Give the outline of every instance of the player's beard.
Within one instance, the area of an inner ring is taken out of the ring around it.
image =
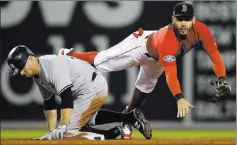
[[[187,35],[183,35],[179,32],[182,31],[180,29],[184,27],[182,27],[179,29],[174,25],[174,30],[176,37],[178,37],[183,40],[185,40],[187,37]],[[190,30],[187,29],[188,32]],[[186,33],[188,34],[189,32]]]
[[[179,34],[182,35],[187,35],[189,33],[189,29],[185,27],[181,27],[179,30]]]
[[[192,28],[187,29],[189,28],[183,27],[182,26],[179,30],[176,26],[175,28],[175,24],[174,26],[174,30],[176,37],[178,37],[183,40],[186,40],[187,37],[191,29]],[[179,32],[182,31],[183,30],[187,31],[186,34],[183,34]]]

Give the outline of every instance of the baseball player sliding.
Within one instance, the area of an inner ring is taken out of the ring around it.
[[[93,136],[97,138],[114,139],[121,134],[121,127],[117,126],[108,130],[101,130],[90,127],[93,125],[97,125],[116,122],[122,122],[131,124],[141,132],[147,140],[151,138],[151,128],[149,123],[145,118],[141,110],[139,109],[134,109],[127,114],[110,111],[99,108],[105,103],[108,91],[106,79],[101,75],[96,73],[96,69],[88,63],[70,56],[46,55],[37,58],[32,51],[25,46],[20,45],[13,48],[8,55],[7,61],[15,76],[18,74],[26,77],[32,77],[38,86],[44,100],[44,112],[48,126],[48,134],[38,139],[61,139],[70,137],[74,137],[80,133],[80,131],[89,132],[93,132]],[[60,124],[57,128],[57,106],[55,103],[55,96],[60,96],[61,100],[61,106],[60,104],[61,113]]]
[[[230,84],[226,81],[226,71],[224,63],[220,55],[215,41],[210,31],[206,25],[197,20],[194,14],[193,5],[181,2],[175,5],[172,18],[172,23],[158,30],[152,31],[144,31],[141,27],[138,31],[131,34],[121,42],[107,50],[99,52],[72,52],[67,49],[60,49],[59,55],[69,55],[86,61],[94,65],[96,69],[104,73],[113,71],[117,71],[139,65],[141,65],[139,74],[135,83],[135,89],[131,100],[125,112],[128,112],[135,108],[140,107],[146,98],[147,94],[152,92],[160,75],[165,71],[166,79],[169,88],[177,102],[177,109],[178,107],[177,117],[184,117],[189,113],[190,109],[195,107],[186,100],[182,92],[179,81],[177,77],[177,71],[176,60],[181,58],[192,49],[204,49],[212,62],[214,71],[217,77],[216,81],[209,82],[216,87],[216,92],[211,101],[216,101],[219,99],[225,99],[230,94],[231,88]],[[131,139],[131,126],[123,124],[124,138]]]

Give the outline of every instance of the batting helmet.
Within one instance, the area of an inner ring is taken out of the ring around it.
[[[10,51],[10,53],[8,55],[7,60],[8,64],[12,70],[13,71],[12,74],[13,76],[20,73],[20,72],[24,67],[26,63],[29,56],[35,56],[35,55],[30,49],[23,45],[19,45],[15,47]]]

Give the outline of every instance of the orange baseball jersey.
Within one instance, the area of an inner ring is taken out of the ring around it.
[[[174,31],[173,24],[168,25],[160,29],[155,33],[150,36],[147,41],[147,48],[149,53],[158,60],[159,64],[164,66],[168,85],[173,94],[174,95],[182,93],[180,87],[177,77],[176,59],[178,59],[182,57],[193,48],[204,48],[213,63],[213,68],[217,76],[218,77],[225,76],[225,67],[222,59],[218,51],[218,49],[213,36],[210,31],[206,25],[196,20],[190,32],[185,40],[183,40],[177,37]]]

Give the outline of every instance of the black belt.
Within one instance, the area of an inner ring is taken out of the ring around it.
[[[149,53],[145,53],[145,54],[147,57],[152,58],[158,61],[158,59],[154,57],[152,57]]]
[[[145,53],[146,56],[150,58],[152,57],[148,54],[150,53]]]
[[[95,79],[97,75],[97,73],[95,72],[93,72],[91,81],[93,82]]]

